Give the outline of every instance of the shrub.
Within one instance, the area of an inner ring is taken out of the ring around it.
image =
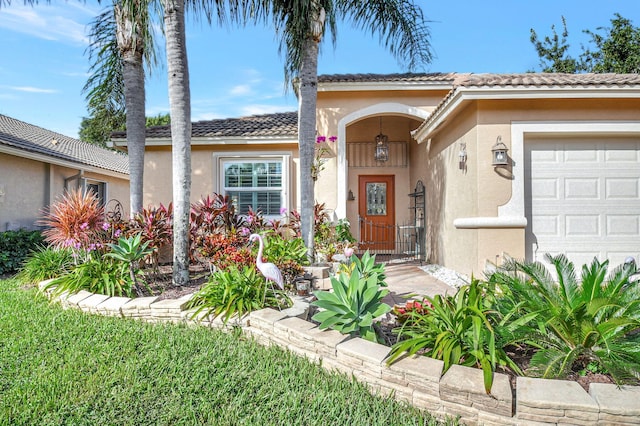
[[[129,272],[130,279],[138,296],[143,296],[137,280],[137,276],[140,271],[140,262],[153,252],[149,247],[149,241],[142,242],[141,233],[134,236],[126,237],[120,237],[117,244],[109,244],[111,251],[104,256],[127,265]]]
[[[498,313],[494,309],[494,298],[491,289],[476,279],[472,279],[471,284],[461,287],[454,296],[437,296],[427,299],[431,305],[425,314],[413,313],[403,326],[395,330],[398,335],[398,342],[392,346],[387,363],[390,364],[406,353],[412,355],[420,352],[426,356],[444,361],[443,374],[453,365],[461,365],[481,368],[483,372],[485,391],[490,394],[494,373],[498,365],[508,367],[521,374],[520,370],[503,349],[503,343],[499,331],[502,326]]]
[[[131,223],[132,231],[141,233],[142,241],[148,243],[152,251],[152,266],[157,269],[159,260],[159,249],[164,246],[172,245],[172,233],[173,207],[171,202],[167,207],[161,204],[158,208],[151,207],[143,209],[135,215]]]
[[[38,231],[17,230],[19,231],[8,231],[0,233],[0,274],[13,273],[19,270],[26,258],[40,246],[44,243],[44,239],[42,233]]]
[[[93,293],[111,296],[126,296],[130,297],[132,294],[133,283],[130,277],[128,266],[125,262],[121,262],[104,258],[97,258],[90,256],[88,260],[78,265],[69,273],[55,279],[45,286],[42,290],[46,291],[53,289],[54,298],[66,292],[74,294],[81,290],[85,290]]]
[[[607,275],[608,261],[600,262],[595,258],[590,265],[583,265],[579,281],[573,264],[563,255],[555,256],[545,255],[557,275],[557,280],[542,263],[510,261],[488,278],[498,286],[504,294],[500,301],[499,308],[506,318],[513,318],[510,326],[511,340],[539,348],[532,358],[527,373],[545,378],[564,378],[571,370],[578,371],[590,364],[596,364],[609,374],[617,383],[635,383],[640,377],[640,285],[637,278],[631,278],[636,271],[625,265],[620,266]]]
[[[33,252],[25,261],[16,278],[23,283],[37,283],[49,279],[58,277],[67,273],[72,269],[74,263],[72,251],[68,248],[62,249],[58,249],[50,247],[42,247],[38,250]]]
[[[312,319],[320,323],[319,328],[323,329],[332,328],[343,334],[349,334],[353,336],[360,336],[365,339],[374,342],[379,341],[373,325],[374,319],[390,311],[391,307],[381,302],[389,291],[381,288],[377,268],[366,262],[362,271],[356,268],[350,273],[343,272],[331,278],[333,292],[319,291],[313,293],[319,299],[311,304],[325,310],[314,315]],[[356,256],[352,256],[352,262],[355,262]],[[375,255],[371,259],[375,260]]]
[[[91,250],[97,248],[96,244],[101,240],[100,235],[104,221],[104,211],[96,197],[90,192],[83,194],[81,189],[64,193],[61,200],[50,206],[48,213],[39,223],[47,228],[43,233],[48,243],[58,248],[69,247],[76,250]]]
[[[195,309],[193,317],[203,313],[214,318],[222,316],[224,322],[235,316],[240,318],[254,310],[261,309],[268,306],[279,307],[291,305],[291,300],[280,291],[275,290],[265,283],[264,278],[258,274],[255,268],[251,266],[240,270],[234,267],[213,273],[207,284],[190,299],[187,305],[188,309]]]

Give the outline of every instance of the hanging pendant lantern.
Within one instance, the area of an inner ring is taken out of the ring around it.
[[[384,162],[388,161],[389,157],[389,153],[388,136],[382,133],[382,118],[380,118],[380,133],[376,136],[375,140],[375,144],[376,142],[374,156],[376,162]]]

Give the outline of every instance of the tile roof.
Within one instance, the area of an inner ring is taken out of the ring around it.
[[[192,137],[196,138],[217,137],[296,137],[298,132],[297,123],[297,111],[289,112],[258,115],[237,118],[217,119],[204,121],[200,121],[192,123]],[[171,138],[171,131],[170,124],[166,126],[156,126],[147,128],[146,137],[150,139],[157,138]],[[114,132],[111,139],[126,139],[126,132]]]
[[[55,158],[125,174],[129,174],[129,167],[127,155],[96,146],[25,122],[0,114],[0,145],[16,148],[24,151],[41,154]],[[55,139],[56,143],[52,143]]]
[[[518,89],[532,89],[532,93],[537,89],[547,90],[551,88],[556,89],[574,89],[578,90],[593,89],[610,89],[626,87],[636,90],[640,87],[640,74],[590,73],[577,74],[553,73],[488,74],[477,74],[468,73],[456,75],[452,89],[441,101],[422,124],[413,133],[417,134],[437,120],[438,115],[444,111],[456,95],[467,89],[477,88],[490,89],[495,88]]]
[[[318,83],[340,83],[347,82],[351,83],[358,82],[421,82],[446,83],[452,84],[457,74],[453,73],[398,73],[394,74],[344,74],[318,75]]]
[[[455,86],[472,87],[544,87],[548,86],[561,87],[573,86],[574,87],[597,86],[605,86],[636,85],[640,84],[640,74],[620,74],[606,73],[596,74],[592,73],[584,74],[542,73],[523,73],[521,74],[457,74],[454,84]]]

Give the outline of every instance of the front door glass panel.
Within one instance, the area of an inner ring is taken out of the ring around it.
[[[367,206],[366,204],[367,215],[387,215],[387,184],[383,182],[379,183],[370,182],[366,184],[366,192]]]

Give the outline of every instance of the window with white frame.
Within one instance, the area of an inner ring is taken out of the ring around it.
[[[254,211],[259,211],[266,217],[275,217],[281,215],[281,209],[287,206],[285,186],[287,170],[285,166],[284,156],[249,159],[243,158],[221,159],[222,190],[225,195],[229,196],[236,206],[238,214],[246,215],[250,208]]]

